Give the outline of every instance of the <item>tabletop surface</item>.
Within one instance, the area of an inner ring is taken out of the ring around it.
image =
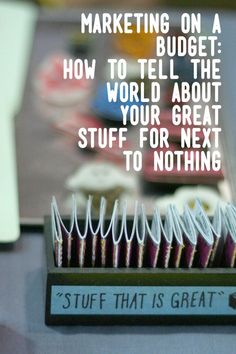
[[[0,352],[4,354],[58,354],[62,353],[105,354],[161,354],[170,353],[205,354],[230,354],[235,353],[236,339],[236,327],[230,326],[154,326],[139,327],[117,326],[102,327],[90,326],[47,327],[44,323],[44,307],[46,276],[46,264],[44,246],[44,240],[42,234],[34,234],[28,233],[22,235],[20,239],[12,249],[1,250],[0,255],[1,282],[0,299]]]

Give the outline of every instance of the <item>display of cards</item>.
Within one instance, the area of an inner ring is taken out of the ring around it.
[[[105,198],[101,198],[99,214],[93,217],[92,197],[88,197],[86,210],[83,216],[78,217],[76,198],[72,195],[72,206],[70,222],[65,223],[60,215],[56,200],[54,197],[51,204],[52,229],[55,263],[57,267],[80,267],[141,268],[145,267],[156,268],[190,268],[194,267],[205,268],[215,266],[234,267],[236,255],[236,208],[231,204],[217,206],[213,217],[207,215],[199,201],[196,202],[194,209],[190,209],[186,204],[184,211],[181,215],[175,206],[170,204],[164,216],[160,215],[158,208],[155,209],[152,216],[146,216],[144,205],[138,201],[135,201],[133,217],[127,216],[127,202],[115,202],[111,214],[107,215]]]

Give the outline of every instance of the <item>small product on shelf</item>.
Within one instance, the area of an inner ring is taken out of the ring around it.
[[[76,266],[99,267],[108,267],[117,268],[121,267],[132,268],[142,268],[147,267],[156,268],[176,268],[183,267],[188,268],[197,267],[204,268],[211,267],[216,264],[226,267],[234,267],[236,255],[236,208],[230,203],[223,208],[219,205],[215,210],[213,216],[210,220],[199,201],[196,201],[194,209],[190,209],[186,203],[182,215],[172,203],[167,208],[165,216],[161,217],[158,209],[156,208],[151,218],[146,216],[144,206],[136,201],[132,222],[128,224],[127,206],[125,202],[119,204],[118,199],[114,203],[112,211],[107,216],[107,203],[105,198],[101,198],[99,213],[93,217],[92,208],[93,198],[89,196],[83,222],[78,220],[76,200],[73,196],[71,219],[69,227],[66,227],[60,216],[55,197],[52,202],[52,232],[54,247],[55,262],[58,267]],[[97,197],[94,201],[97,209]],[[83,244],[83,253],[81,256],[81,248]]]

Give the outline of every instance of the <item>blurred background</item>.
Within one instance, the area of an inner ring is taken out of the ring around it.
[[[92,12],[105,10],[111,12],[118,8],[122,10],[168,12],[171,18],[171,34],[179,35],[179,14],[183,9],[202,12],[203,34],[210,33],[214,11],[219,11],[222,19],[228,29],[235,23],[234,12],[236,5],[235,1],[202,1],[192,2],[186,1],[154,0],[108,1],[82,0],[39,0],[22,2],[14,1],[0,1],[0,23],[5,24],[5,29],[0,35],[3,44],[1,50],[0,62],[2,82],[1,93],[3,116],[12,116],[11,126],[7,122],[5,129],[9,136],[5,146],[14,146],[2,153],[2,165],[8,161],[17,161],[17,168],[13,162],[5,168],[5,180],[1,184],[2,193],[9,202],[10,216],[3,218],[8,221],[19,216],[23,224],[41,224],[44,215],[49,213],[51,196],[56,195],[62,214],[70,213],[71,194],[76,193],[82,213],[88,195],[94,195],[94,211],[98,211],[100,196],[106,196],[110,207],[117,198],[129,200],[129,214],[133,213],[135,198],[143,201],[149,214],[157,204],[163,214],[169,202],[175,202],[181,211],[185,202],[192,206],[196,198],[200,198],[210,214],[218,201],[225,202],[234,199],[231,180],[233,163],[229,155],[223,162],[223,169],[217,173],[176,173],[153,173],[151,167],[153,162],[148,143],[144,150],[144,166],[141,173],[126,173],[120,151],[117,147],[101,150],[97,145],[94,149],[78,150],[78,127],[122,127],[122,117],[118,105],[109,105],[104,89],[108,74],[106,59],[110,57],[124,57],[128,64],[129,81],[139,82],[136,59],[140,57],[153,58],[155,50],[155,35],[145,35],[88,35],[80,33],[79,14],[86,9]],[[62,75],[63,58],[97,58],[97,75],[95,81],[79,80],[63,81]],[[161,119],[164,125],[170,129],[172,81],[162,84]],[[223,95],[226,108],[222,120],[225,126],[225,134],[232,135],[232,116],[231,97],[233,89],[227,88],[227,93]],[[180,81],[192,81],[189,58],[176,58]],[[221,35],[228,38],[224,48],[224,66],[229,69],[228,61],[231,56],[225,52],[235,49],[235,35],[227,30]],[[171,150],[179,149],[180,137],[178,129],[171,129]],[[126,148],[135,148],[137,130],[130,126]],[[226,146],[232,139],[223,138],[222,151],[233,150]],[[146,94],[149,94],[151,82],[145,79]],[[224,75],[223,83],[229,84]],[[6,190],[11,191],[6,197]]]
[[[56,7],[77,7],[81,6],[88,7],[92,6],[93,7],[101,7],[105,5],[111,7],[125,7],[140,6],[144,7],[161,5],[164,6],[170,6],[175,8],[177,7],[194,8],[204,8],[217,9],[215,8],[224,9],[235,9],[236,5],[234,1],[226,0],[228,1],[216,0],[211,0],[203,1],[205,0],[200,0],[196,2],[183,0],[173,1],[175,0],[148,0],[144,2],[140,0],[136,0],[130,1],[127,5],[127,1],[118,1],[120,2],[112,1],[88,0],[44,0],[32,1],[28,0],[28,2],[32,2],[37,4],[41,6]]]

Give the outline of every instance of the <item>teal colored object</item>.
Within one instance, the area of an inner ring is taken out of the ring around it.
[[[0,243],[8,243],[16,241],[20,234],[20,226],[18,204],[17,175],[16,166],[14,128],[14,119],[21,105],[24,88],[24,83],[26,75],[31,47],[32,44],[37,12],[35,7],[31,5],[17,2],[1,2],[0,4],[0,80],[0,117],[1,121],[0,138],[1,143],[0,156],[1,173],[0,184],[0,196],[1,200],[0,207]]]

